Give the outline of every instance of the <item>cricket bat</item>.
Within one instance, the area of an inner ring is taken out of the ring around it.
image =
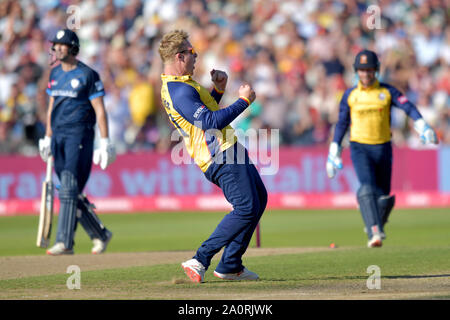
[[[38,229],[37,240],[37,246],[43,248],[47,248],[49,244],[50,240],[51,231],[53,215],[54,189],[52,178],[53,164],[53,157],[49,156],[47,160],[46,177],[43,183],[42,190],[40,212]]]

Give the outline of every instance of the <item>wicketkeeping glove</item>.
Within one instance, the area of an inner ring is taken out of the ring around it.
[[[115,161],[116,157],[116,153],[115,150],[114,145],[111,144],[108,138],[101,138],[100,141],[99,148],[95,150],[93,156],[93,160],[94,164],[99,164],[102,169],[105,170],[109,164],[110,164]]]
[[[333,178],[336,174],[337,170],[339,170],[343,168],[343,166],[341,156],[342,149],[336,142],[332,142],[329,148],[329,152],[326,166],[327,174],[329,178]]]
[[[437,144],[438,142],[437,136],[434,130],[427,124],[423,118],[420,118],[414,122],[414,129],[417,131],[420,136],[420,141],[424,144]]]
[[[46,135],[43,139],[39,139],[39,152],[41,157],[44,162],[47,162],[48,158],[51,154],[51,137],[47,136]]]

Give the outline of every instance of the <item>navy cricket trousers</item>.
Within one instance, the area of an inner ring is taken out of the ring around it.
[[[59,192],[60,204],[56,242],[64,242],[66,248],[72,248],[74,235],[79,220],[88,234],[92,238],[104,238],[101,226],[95,219],[90,217],[86,207],[78,197],[82,192],[89,178],[92,165],[93,148],[94,138],[94,129],[77,126],[73,126],[58,130],[54,130],[51,145],[55,163],[55,172],[56,172],[61,184]],[[77,209],[81,210],[81,216],[77,216]]]
[[[368,185],[372,187],[381,195],[389,195],[391,190],[392,161],[392,146],[390,141],[383,144],[371,145],[354,142],[350,142],[351,158],[359,181],[361,185]]]
[[[90,173],[92,164],[94,137],[94,129],[90,128],[74,126],[75,127],[65,127],[61,130],[55,130],[51,141],[52,153],[54,157],[55,171],[60,181],[62,171],[66,170],[70,172],[76,177],[78,188],[78,192],[81,193],[87,183]]]
[[[233,161],[228,160],[223,164],[212,164],[205,173],[207,179],[221,188],[228,202],[232,204],[233,210],[225,216],[208,239],[200,246],[194,258],[201,262],[206,269],[209,267],[211,260],[215,254],[225,247],[222,257],[216,269],[220,273],[236,273],[243,270],[242,257],[248,246],[254,231],[265,209],[267,202],[267,192],[262,180],[256,168],[249,159],[247,151],[244,149],[245,153],[245,161],[237,161],[236,153]],[[237,142],[233,149],[236,151],[239,147],[243,148]]]

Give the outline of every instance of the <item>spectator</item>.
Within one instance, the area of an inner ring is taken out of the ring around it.
[[[37,145],[32,145],[45,121],[46,96],[41,94],[45,87],[47,79],[49,39],[57,29],[64,27],[71,14],[66,11],[70,4],[78,7],[81,14],[79,34],[84,48],[82,58],[98,71],[107,84],[105,100],[111,100],[110,121],[119,154],[143,148],[164,152],[171,146],[169,126],[159,99],[161,65],[156,52],[161,35],[180,26],[190,32],[192,44],[200,53],[195,76],[203,84],[209,84],[209,70],[214,66],[229,73],[228,88],[222,99],[223,106],[231,103],[239,83],[250,82],[254,87],[258,97],[253,107],[232,124],[243,129],[270,127],[280,129],[282,144],[314,145],[324,143],[323,138],[337,121],[338,103],[343,91],[356,83],[351,58],[364,47],[379,52],[381,63],[380,78],[398,87],[432,119],[443,144],[450,144],[449,122],[450,72],[450,27],[447,1],[400,1],[388,0],[380,2],[381,29],[370,29],[367,23],[371,17],[367,10],[372,1],[366,0],[352,1],[238,0],[150,0],[105,0],[101,1],[85,0],[70,1],[60,0],[33,1],[29,0],[0,0],[0,104],[2,117],[0,140],[2,152],[35,154]],[[410,136],[408,119],[394,111],[392,115],[393,143],[398,146],[420,146],[417,136]],[[150,97],[153,90],[153,103],[135,103],[141,93]],[[4,122],[14,99],[15,116]],[[14,87],[18,85],[21,91],[18,97]]]

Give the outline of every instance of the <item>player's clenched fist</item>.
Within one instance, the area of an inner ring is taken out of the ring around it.
[[[218,90],[223,91],[225,90],[227,84],[228,76],[224,71],[212,69],[210,72],[212,82],[213,82],[215,86]]]
[[[255,100],[256,96],[255,92],[252,87],[248,84],[243,84],[245,85],[241,85],[239,89],[239,96],[242,97],[246,98],[249,102],[250,104]]]

